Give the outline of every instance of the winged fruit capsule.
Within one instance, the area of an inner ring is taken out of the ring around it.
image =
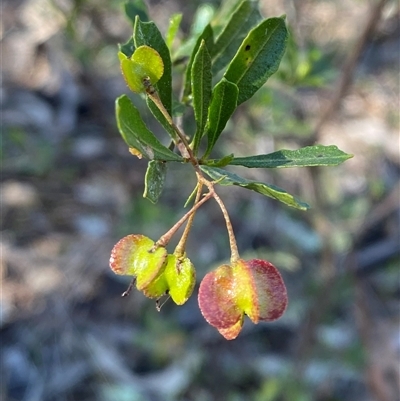
[[[286,309],[288,301],[286,287],[280,274],[274,265],[267,261],[256,259],[246,261],[239,259],[232,265],[222,265],[215,270],[206,274],[200,285],[198,299],[201,312],[208,323],[216,328],[228,340],[236,338],[240,332],[243,324],[245,314],[256,324],[260,321],[272,321],[281,317]]]
[[[147,88],[144,82],[144,79],[149,80],[153,85],[157,83],[164,73],[164,66],[163,61],[159,53],[154,49],[144,45],[137,48],[131,57],[127,57],[121,50],[118,55],[120,61],[122,73],[129,88],[134,92],[141,93],[146,92]]]
[[[155,242],[149,238],[142,235],[135,235],[131,234],[121,239],[114,247],[111,253],[110,262],[110,267],[116,274],[136,276],[136,285],[137,289],[143,292],[146,297],[158,299],[164,295],[169,294],[174,302],[178,305],[184,304],[192,293],[195,283],[195,269],[189,258],[182,255],[168,254],[164,247],[155,247]]]
[[[112,250],[110,260],[110,267],[116,274],[125,275],[131,275],[136,276],[136,288],[141,291],[160,276],[164,269],[167,256],[167,250],[163,247],[158,247],[154,250],[155,242],[145,236],[132,234],[123,238],[116,244]]]
[[[150,298],[159,298],[165,294],[169,294],[174,302],[178,305],[181,305],[185,303],[192,293],[195,283],[195,270],[193,265],[189,259],[185,257],[181,258],[176,256],[175,254],[169,254],[167,258],[165,269],[161,275],[147,287],[143,291],[144,295]]]

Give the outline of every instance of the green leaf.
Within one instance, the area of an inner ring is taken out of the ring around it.
[[[225,27],[230,18],[234,12],[244,0],[222,0],[218,9],[213,19],[213,27],[215,28],[215,32],[219,35]]]
[[[134,42],[133,37],[130,37],[128,41],[126,43],[118,45],[119,51],[120,52],[124,54],[127,58],[130,58],[133,54],[135,50],[135,46]],[[120,60],[122,59],[119,56]]]
[[[232,154],[228,154],[230,155],[225,156],[220,159],[209,159],[205,161],[202,164],[212,167],[223,167],[227,165],[231,164],[231,162],[234,158],[234,155]]]
[[[195,188],[194,188],[192,192],[189,196],[185,202],[184,207],[185,209],[189,204],[190,202],[194,201],[195,198],[197,193],[198,187],[198,183]]]
[[[166,43],[169,49],[171,49],[174,40],[178,31],[182,19],[182,15],[180,12],[179,14],[175,14],[170,17],[168,30],[166,36]]]
[[[193,104],[194,112],[197,128],[193,141],[193,151],[196,156],[201,137],[202,138],[207,121],[208,112],[208,108],[210,104],[211,96],[212,77],[211,70],[211,59],[204,40],[203,40],[194,59],[191,72],[191,83],[193,95]]]
[[[171,59],[169,50],[161,34],[156,25],[152,22],[143,22],[137,17],[135,21],[134,32],[133,36],[136,47],[143,45],[149,46],[155,49],[160,55],[164,64],[164,73],[160,80],[154,85],[164,106],[171,116],[172,110],[172,84]],[[151,99],[147,97],[146,100],[148,106],[153,114],[160,123],[163,126],[173,139],[175,139],[176,135],[173,129],[158,108]]]
[[[145,176],[145,188],[143,196],[155,204],[158,200],[162,192],[165,179],[166,175],[167,167],[165,161],[153,160],[148,163],[148,165]]]
[[[185,41],[181,44],[174,55],[175,60],[183,58],[188,58],[193,57],[196,52],[194,48],[197,43],[198,46],[201,41],[199,37],[210,23],[215,11],[214,7],[209,3],[204,3],[206,4],[199,5],[193,17],[190,32],[188,36]],[[207,43],[208,48],[210,48]],[[190,72],[189,77],[190,79]]]
[[[353,156],[338,149],[338,147],[334,145],[327,146],[321,145],[314,146],[310,146],[295,150],[281,150],[268,154],[245,157],[234,158],[228,163],[231,165],[238,165],[250,168],[275,168],[294,167],[317,166],[334,166],[342,163]]]
[[[125,13],[132,23],[133,26],[137,15],[143,21],[148,21],[149,19],[148,14],[147,7],[144,0],[130,0],[124,5],[125,9]]]
[[[200,4],[197,9],[193,17],[190,35],[194,35],[196,37],[203,32],[205,28],[211,21],[215,13],[215,6],[210,3],[212,2],[205,2],[204,4]]]
[[[192,75],[191,73],[193,62],[203,40],[209,52],[213,45],[213,31],[210,25],[207,25],[202,32],[198,38],[195,44],[185,71],[185,81],[182,99],[183,102],[187,102],[192,90],[191,85],[192,79]]]
[[[144,45],[145,46],[139,46],[134,52],[131,58],[127,58],[124,53],[120,52],[118,54],[121,64],[121,69],[126,82],[129,88],[134,92],[145,92],[146,88],[143,82],[143,79],[148,77],[153,85],[157,83],[162,76],[164,69],[163,62],[158,52],[152,48]]]
[[[254,94],[278,68],[281,60],[285,51],[288,35],[284,19],[282,18],[272,18],[264,21],[252,30],[247,35],[224,75],[226,79],[237,84],[239,90],[238,105],[242,103],[254,95]]]
[[[297,199],[282,189],[276,186],[246,179],[222,169],[218,168],[201,165],[200,168],[214,180],[218,180],[218,184],[225,186],[236,185],[251,190],[280,201],[287,205],[302,210],[310,209],[308,204]]]
[[[212,93],[212,98],[208,113],[208,122],[207,126],[208,146],[204,158],[208,156],[226,125],[227,122],[237,106],[237,100],[239,92],[237,87],[234,83],[230,82],[224,78],[223,78],[215,87]]]
[[[138,153],[151,160],[174,161],[183,161],[182,158],[160,143],[158,139],[154,135],[146,126],[141,117],[139,112],[126,95],[123,95],[116,100],[116,115],[118,128],[123,138],[129,147],[134,149]]]
[[[251,28],[255,26],[261,19],[261,16],[258,9],[258,2],[248,0],[244,0],[230,14],[230,18],[225,25],[225,20],[223,21],[224,27],[216,39],[211,55],[214,61],[213,64],[213,74],[223,69],[232,60],[244,38]]]

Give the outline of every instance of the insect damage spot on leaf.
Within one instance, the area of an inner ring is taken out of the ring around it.
[[[155,159],[154,158],[154,152],[150,146],[144,146],[144,150],[146,151],[147,157],[151,160]]]
[[[245,50],[245,51],[249,51],[251,47],[251,45],[246,45]]]

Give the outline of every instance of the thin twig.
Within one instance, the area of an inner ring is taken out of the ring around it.
[[[185,229],[179,242],[175,249],[175,254],[179,255],[183,255],[188,237],[193,223],[196,212],[195,210],[190,216],[185,227]],[[196,205],[200,200],[201,195],[203,186],[203,184],[199,183],[197,189],[197,191],[195,200],[194,204]]]
[[[153,248],[155,249],[159,247],[165,247],[169,242],[172,237],[179,229],[192,214],[195,213],[198,208],[207,201],[214,195],[214,190],[212,189],[209,193],[205,194],[205,196],[186,213],[173,227],[156,242]]]
[[[219,205],[225,220],[229,238],[229,242],[231,251],[231,265],[234,265],[236,261],[240,258],[239,254],[236,240],[230,218],[226,208],[220,197],[215,193],[214,193],[213,197]]]

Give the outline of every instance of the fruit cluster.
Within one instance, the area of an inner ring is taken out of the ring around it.
[[[267,261],[255,259],[248,261],[237,259],[229,265],[222,265],[207,274],[203,279],[200,285],[198,299],[200,309],[207,322],[216,328],[228,340],[236,338],[241,330],[245,314],[256,324],[260,321],[271,321],[279,318],[285,311],[287,304],[287,292],[281,276],[276,268]],[[160,246],[149,238],[142,235],[128,235],[120,240],[113,248],[110,260],[110,268],[117,274],[134,276],[137,288],[146,296],[157,300],[157,305],[163,295],[169,295],[178,306],[184,304],[192,294],[196,279],[194,266],[186,256],[177,253],[169,254],[164,246]]]
[[[110,266],[114,273],[122,275],[130,275],[135,276],[136,286],[138,290],[143,292],[146,297],[159,299],[165,295],[169,295],[176,304],[180,305],[184,304],[193,292],[195,281],[195,270],[193,265],[190,260],[182,255],[171,254],[167,254],[165,247],[157,247],[154,241],[147,237],[142,235],[128,235],[120,240],[113,248],[110,259]]]

